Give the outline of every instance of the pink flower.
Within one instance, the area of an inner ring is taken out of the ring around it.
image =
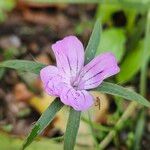
[[[120,70],[117,64],[117,62],[113,54],[108,52],[100,55],[95,58],[90,62],[86,65],[84,67],[84,49],[82,44],[77,37],[73,36],[67,36],[62,40],[58,41],[54,44],[52,46],[56,59],[57,65],[57,67],[53,66],[48,66],[42,69],[40,73],[41,79],[44,85],[44,88],[47,93],[54,96],[59,97],[62,102],[63,103],[72,107],[76,110],[79,111],[83,111],[88,109],[93,103],[93,98],[92,96],[87,90],[95,88],[101,84],[103,80],[113,75],[117,74]]]

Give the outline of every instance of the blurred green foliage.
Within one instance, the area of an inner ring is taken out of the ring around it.
[[[120,69],[121,67],[121,70],[119,74],[117,76],[117,81],[120,83],[124,83],[131,80],[134,75],[140,70],[141,65],[141,61],[143,56],[142,55],[144,51],[144,44],[142,40],[141,42],[139,42],[137,46],[134,50],[130,51],[124,60],[121,64]]]
[[[100,54],[104,52],[110,51],[115,54],[116,57],[118,61],[122,61],[121,60],[123,56],[125,51],[125,47],[124,47],[126,40],[125,33],[123,29],[114,28],[110,28],[108,29],[103,31],[102,36],[101,34],[101,39],[96,55]]]
[[[39,138],[39,139],[32,143],[30,147],[29,145],[29,147],[25,149],[28,150],[62,150],[63,148],[63,143],[61,142],[57,142],[57,140],[52,140],[44,138]],[[20,138],[14,137],[4,133],[0,132],[0,150],[20,150],[20,149],[22,146],[23,140]],[[78,145],[78,146],[75,147],[75,150],[91,150],[93,149],[89,148]]]
[[[7,17],[6,12],[10,12],[15,6],[16,2],[16,0],[0,0],[0,22],[4,21],[6,18]]]
[[[0,133],[0,149],[3,150],[19,150],[21,148],[23,141],[21,139],[12,137],[4,134],[2,133]],[[45,149],[48,150],[54,149],[61,150],[62,148],[62,144],[58,144],[54,142],[47,139],[44,139],[37,141],[32,144],[29,148],[26,149],[29,150],[36,150],[34,149],[39,150]]]
[[[138,9],[137,5],[142,5],[140,6],[144,7],[146,3],[149,9],[150,5],[148,5],[150,1],[148,0],[144,1],[146,0],[137,1],[131,0],[132,1],[123,0],[119,1],[116,0],[112,1],[106,1],[102,3],[98,6],[96,14],[96,18],[100,17],[102,22],[106,27],[103,31],[101,41],[98,49],[97,54],[99,54],[106,51],[110,51],[115,54],[115,55],[117,59],[120,63],[121,69],[120,73],[117,76],[117,82],[120,83],[126,83],[130,81],[140,70],[141,64],[141,60],[143,56],[144,50],[144,42],[140,42],[140,41],[144,41],[144,39],[142,35],[144,34],[145,26],[145,19],[147,11],[147,9]],[[128,7],[133,5],[132,4],[132,3],[136,3],[134,7]],[[114,17],[116,15],[116,21]],[[117,25],[116,23],[117,20]]]

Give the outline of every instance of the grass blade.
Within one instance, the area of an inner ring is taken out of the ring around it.
[[[99,87],[94,90],[100,91],[104,93],[105,93],[121,97],[128,100],[135,101],[145,106],[150,107],[150,102],[147,101],[144,97],[140,95],[135,92],[129,90],[121,86],[111,83],[107,82],[103,82]]]
[[[55,99],[52,103],[41,116],[34,126],[31,132],[27,138],[24,144],[23,143],[23,148],[22,148],[23,150],[32,143],[35,138],[46,128],[53,119],[57,112],[62,108],[64,104],[57,98],[58,99]]]
[[[77,111],[72,108],[70,108],[70,112],[68,121],[65,134],[64,139],[64,150],[73,150],[75,145],[76,139],[77,134],[80,122],[80,120],[81,112],[79,111]]]
[[[90,37],[90,39],[86,48],[85,55],[85,64],[86,64],[92,60],[95,56],[97,49],[99,45],[100,39],[101,30],[101,26],[100,19],[97,19],[96,24],[95,22],[94,28]]]
[[[9,61],[5,61],[1,63],[0,64],[0,68],[9,68],[14,69],[20,71],[29,72],[37,74],[39,74],[40,70],[46,66],[45,64],[44,66],[44,64],[32,61],[24,60],[7,60]]]

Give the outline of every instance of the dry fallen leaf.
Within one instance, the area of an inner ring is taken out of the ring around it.
[[[16,100],[21,101],[28,101],[33,95],[34,94],[29,91],[24,83],[19,83],[15,85],[14,90],[13,92]]]
[[[44,64],[48,65],[52,64],[52,63],[47,54],[44,53],[39,55],[34,59],[37,61]]]
[[[102,93],[96,91],[92,91],[91,93],[94,97],[95,101],[95,105],[92,109],[92,112],[93,120],[97,122],[104,123],[106,122],[108,112],[109,106],[109,100],[107,95],[106,94],[102,94]]]
[[[25,21],[36,24],[47,25],[51,27],[53,29],[57,31],[59,30],[63,30],[69,27],[70,25],[71,24],[66,16],[60,13],[58,16],[58,14],[56,15],[52,14],[48,14],[41,12],[35,12],[28,10],[27,10],[23,12],[23,17],[25,20]]]
[[[43,96],[39,97],[40,96],[34,96],[29,100],[29,104],[34,108],[36,109],[34,110],[37,110],[41,115],[43,113],[52,102],[55,98],[55,97],[50,96],[44,93]]]
[[[61,10],[62,10],[66,9],[68,5],[66,4],[61,4],[63,3],[59,4],[59,3],[54,4],[56,3],[43,2],[39,2],[36,0],[18,0],[18,8],[23,7],[27,7],[25,8],[29,7],[33,8],[31,7],[36,8],[51,8],[55,7]]]

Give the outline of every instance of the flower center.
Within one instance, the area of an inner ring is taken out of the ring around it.
[[[70,83],[73,88],[77,90],[78,90],[78,84],[79,86],[78,77],[71,77]]]

